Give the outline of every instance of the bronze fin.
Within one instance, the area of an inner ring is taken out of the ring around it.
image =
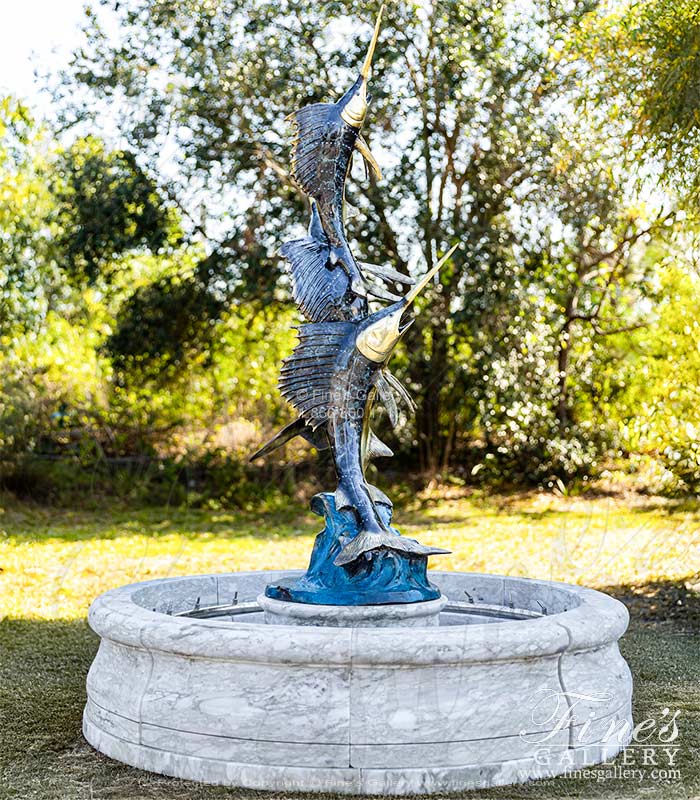
[[[372,154],[366,141],[361,134],[358,135],[355,143],[355,147],[362,156],[368,166],[378,180],[382,180],[382,175],[380,167],[373,154]]]

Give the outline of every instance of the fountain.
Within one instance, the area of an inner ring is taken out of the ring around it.
[[[380,169],[360,133],[368,106],[367,90],[379,19],[358,79],[337,103],[312,104],[296,112],[292,175],[312,204],[308,235],[283,245],[295,300],[307,321],[298,328],[299,343],[281,368],[280,389],[299,416],[252,457],[262,458],[297,435],[332,454],[338,478],[337,489],[314,496],[311,509],[325,520],[306,571],[266,571],[160,579],[110,590],[93,601],[88,621],[102,641],[88,676],[83,728],[86,739],[100,752],[134,767],[197,781],[258,789],[388,795],[442,793],[548,777],[609,759],[627,744],[631,735],[631,676],[616,644],[627,627],[627,611],[617,600],[592,590],[558,583],[494,575],[428,571],[428,557],[447,552],[403,536],[393,524],[390,498],[365,479],[368,461],[392,453],[370,428],[370,410],[378,398],[396,424],[399,403],[413,407],[409,393],[387,369],[391,354],[409,325],[416,300],[442,266],[455,256],[456,244],[417,280],[391,268],[356,261],[343,229],[345,181],[355,150],[377,175]]]

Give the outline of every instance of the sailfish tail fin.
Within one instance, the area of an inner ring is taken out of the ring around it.
[[[248,458],[250,462],[261,458],[278,449],[296,436],[300,436],[320,450],[328,448],[328,443],[325,438],[322,430],[314,431],[306,422],[303,418],[298,418],[280,431],[262,447]]]
[[[368,552],[381,549],[387,549],[411,556],[422,556],[426,557],[431,555],[446,554],[451,552],[440,548],[425,546],[415,540],[404,537],[396,533],[386,532],[374,532],[362,531],[347,544],[335,559],[334,564],[340,566],[346,565],[354,561],[362,555]]]

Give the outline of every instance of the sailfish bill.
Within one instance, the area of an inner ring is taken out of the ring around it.
[[[450,258],[459,246],[459,242],[450,248],[446,254],[442,256],[435,266],[424,276],[420,280],[408,293],[405,298],[406,305],[411,304],[427,285],[432,278],[437,274],[440,269]]]

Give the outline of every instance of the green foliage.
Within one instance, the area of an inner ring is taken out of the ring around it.
[[[261,436],[261,422],[267,428],[270,422],[287,421],[289,413],[275,388],[278,362],[291,351],[294,336],[291,327],[293,317],[289,309],[236,306],[227,311],[210,336],[210,341],[203,350],[190,352],[185,366],[161,359],[122,357],[116,361],[109,385],[109,407],[113,422],[125,433],[119,449],[120,455],[153,449],[161,453],[197,454],[204,450],[225,447],[230,455],[245,458],[256,439]]]
[[[56,458],[27,453],[11,461],[0,462],[0,489],[20,500],[50,505],[59,508],[99,508],[108,500],[137,508],[166,506],[214,509],[226,508],[260,512],[285,507],[295,496],[299,474],[290,469],[275,468],[263,470],[249,466],[236,454],[212,451],[184,459],[176,457],[155,458],[135,457],[107,460],[98,448],[85,448],[70,457]]]
[[[398,432],[401,467],[433,474],[453,470],[477,480],[548,485],[594,475],[627,450],[656,459],[678,487],[697,487],[696,400],[689,388],[671,389],[674,376],[696,368],[692,337],[680,333],[672,362],[663,345],[666,326],[696,324],[689,273],[697,221],[691,193],[667,196],[643,178],[659,168],[655,158],[680,171],[683,154],[694,154],[696,21],[691,3],[680,4],[677,14],[655,1],[610,11],[596,0],[529,5],[454,0],[426,5],[401,0],[389,5],[377,52],[367,133],[385,171],[382,183],[352,173],[347,198],[361,212],[347,224],[361,258],[419,273],[456,240],[462,245],[421,303],[419,316],[393,366],[419,402],[415,423]],[[246,504],[251,473],[239,463],[259,440],[291,417],[275,386],[279,362],[293,347],[293,311],[277,245],[303,230],[308,208],[288,176],[289,132],[281,122],[290,110],[309,102],[333,99],[353,81],[376,10],[374,3],[280,4],[271,0],[176,0],[110,0],[89,13],[85,40],[64,77],[56,100],[63,132],[97,130],[107,108],[121,136],[117,149],[91,135],[60,146],[35,127],[25,107],[9,98],[0,105],[0,457],[22,485],[38,479],[40,459],[27,462],[24,453],[70,459],[100,484],[133,497],[132,473],[106,466],[122,458],[164,465],[165,478],[142,478],[154,498],[169,485],[181,500],[183,465],[202,463],[198,502]],[[47,483],[66,493],[58,465]],[[630,74],[636,77],[633,103],[624,98]],[[664,266],[671,251],[677,261],[673,279]],[[171,154],[167,172],[162,170],[164,142]],[[686,184],[696,162],[686,158]]]
[[[561,390],[557,362],[560,343],[552,322],[561,316],[551,298],[531,297],[510,324],[500,346],[487,354],[482,361],[485,387],[480,404],[481,431],[485,441],[484,456],[471,471],[473,476],[490,483],[537,484],[551,487],[557,479],[569,481],[597,473],[614,439],[614,427],[595,412],[583,413],[583,405],[591,398],[586,386],[589,339],[578,340],[572,348],[570,369],[574,376],[568,388],[570,397],[565,421],[560,420],[556,413]]]
[[[651,157],[662,180],[672,190],[696,195],[700,187],[696,165],[700,152],[700,8],[695,0],[633,2],[629,0],[599,14],[592,14],[582,27],[576,40],[576,51],[585,55],[592,67],[587,77],[590,87],[589,95],[598,107],[598,113],[611,116],[627,130],[628,162],[631,168],[647,165]]]
[[[13,97],[0,97],[0,338],[8,334],[15,326],[32,324],[44,314],[57,279],[57,273],[50,233],[46,228],[45,221],[52,208],[52,200],[42,173],[44,157],[41,153],[42,140],[26,107]],[[9,343],[5,340],[1,343],[4,349]]]
[[[105,365],[99,363],[95,349],[100,340],[99,328],[93,319],[88,325],[73,325],[55,312],[49,312],[39,332],[28,331],[5,337],[6,346],[0,354],[0,455],[5,458],[34,450],[41,445],[42,437],[65,435],[70,438],[70,431],[89,430],[92,425],[91,410],[98,408],[103,390],[100,381],[100,373]]]
[[[700,493],[700,320],[698,316],[698,298],[700,291],[700,280],[697,274],[688,273],[671,260],[657,275],[659,296],[654,323],[634,336],[627,368],[627,388],[618,405],[624,427],[626,447],[632,452],[649,456],[665,467],[655,488],[678,492]]]
[[[55,241],[61,252],[63,270],[78,285],[95,283],[101,277],[109,278],[117,258],[127,252],[143,248],[154,253],[163,249],[167,243],[178,236],[177,226],[171,212],[166,208],[154,182],[139,166],[133,153],[126,151],[107,151],[103,142],[91,136],[78,140],[56,156],[50,172],[51,189],[56,205],[53,220],[56,232]]]
[[[88,463],[115,457],[192,455],[226,446],[230,455],[243,458],[261,432],[259,420],[278,422],[287,421],[282,400],[275,390],[277,363],[292,350],[291,310],[237,306],[226,311],[204,351],[192,352],[186,366],[133,356],[114,357],[108,346],[118,326],[122,308],[132,302],[131,288],[158,286],[176,267],[167,259],[137,257],[119,262],[121,288],[106,301],[102,293],[87,288],[80,297],[81,312],[70,319],[51,310],[39,331],[16,332],[0,355],[0,458],[15,460],[25,452],[84,457]],[[175,254],[177,265],[198,264],[198,252]],[[143,325],[144,336],[151,332]]]
[[[201,280],[197,269],[192,276],[167,275],[136,290],[120,308],[115,329],[104,344],[117,370],[121,382],[129,381],[129,372],[154,378],[173,379],[186,368],[188,357],[195,357],[208,349],[220,326],[214,324],[221,318],[227,305],[222,298],[213,294]]]

